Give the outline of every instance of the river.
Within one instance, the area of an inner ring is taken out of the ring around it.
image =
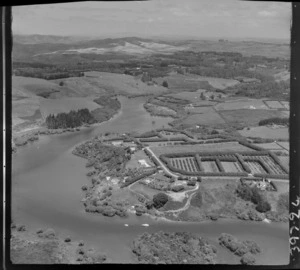
[[[18,149],[17,154],[13,156],[12,189],[12,216],[16,223],[25,224],[31,231],[40,228],[54,228],[62,237],[70,236],[74,239],[86,241],[87,245],[103,250],[115,263],[133,263],[130,245],[133,239],[139,234],[145,231],[152,232],[161,230],[170,231],[190,231],[206,236],[215,241],[222,232],[230,233],[242,239],[250,239],[256,241],[264,251],[263,256],[257,257],[257,264],[287,264],[289,259],[288,242],[288,224],[271,224],[237,221],[229,221],[194,223],[180,223],[161,221],[157,221],[146,216],[138,217],[134,215],[124,219],[117,217],[110,218],[86,213],[80,201],[83,196],[81,186],[85,184],[89,184],[86,175],[85,160],[71,154],[72,149],[75,145],[100,133],[107,132],[122,132],[137,131],[142,132],[156,128],[167,127],[172,118],[153,117],[149,115],[143,107],[144,98],[129,99],[124,97],[119,97],[121,104],[121,112],[112,119],[100,125],[73,133],[47,136],[41,136],[39,141],[33,143]],[[220,262],[224,263],[236,261],[238,263],[237,259],[224,249],[220,249]],[[148,223],[150,227],[142,227],[143,223]],[[126,222],[129,226],[125,227]]]

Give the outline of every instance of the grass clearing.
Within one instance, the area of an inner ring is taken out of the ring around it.
[[[158,156],[162,154],[179,153],[191,152],[195,153],[198,152],[211,152],[216,151],[220,152],[233,151],[239,152],[248,151],[254,151],[254,150],[239,144],[238,142],[225,142],[223,143],[199,144],[191,145],[179,145],[160,147],[150,147],[153,152]]]
[[[232,172],[234,173],[243,172],[243,170],[238,162],[229,162],[221,161],[221,163],[226,173],[227,172]]]
[[[270,109],[264,104],[263,100],[257,99],[249,99],[247,100],[241,101],[239,100],[220,103],[215,106],[215,108],[217,111],[230,110],[249,109]]]
[[[284,167],[285,168],[288,170],[289,170],[289,163],[290,157],[288,156],[278,156],[279,159]]]
[[[169,90],[161,85],[148,85],[140,80],[134,77],[129,75],[113,73],[101,72],[92,71],[90,72],[85,72],[85,76],[87,76],[91,84],[106,90],[108,92],[113,92],[121,94],[161,94]]]
[[[212,125],[216,126],[225,124],[225,122],[221,116],[216,112],[215,113],[214,109],[209,107],[204,109],[204,113],[200,114],[198,114],[190,115],[181,121],[180,122],[185,125],[192,126],[197,125],[201,125],[212,126]]]
[[[59,91],[60,87],[59,85],[54,82],[42,79],[26,77],[18,76],[12,76],[12,96],[33,96],[38,95],[42,93],[51,93],[57,91]]]
[[[162,192],[160,190],[156,190],[149,187],[143,184],[137,182],[130,186],[130,188],[131,190],[139,193],[143,195],[150,200],[152,200],[154,195],[155,195]]]
[[[281,101],[281,104],[288,110],[290,110],[290,102],[285,101]]]
[[[261,126],[257,127],[251,127],[249,130],[245,129],[237,131],[243,136],[246,137],[257,137],[269,139],[269,138],[274,139],[289,139],[289,135],[288,128],[273,128],[265,126]]]
[[[172,96],[172,97],[181,99],[188,100],[192,102],[197,102],[202,101],[200,97],[200,95],[201,93],[207,91],[204,89],[199,89],[199,90],[191,92],[186,91],[174,94],[169,94],[166,96]]]
[[[264,110],[256,109],[258,110],[248,109],[240,109],[238,110],[232,110],[220,111],[219,113],[225,121],[229,124],[235,124],[242,125],[247,127],[252,126],[257,126],[260,120],[261,120],[274,117],[282,117],[282,112],[273,110]]]
[[[203,114],[207,113],[209,114],[215,111],[213,109],[212,107],[198,107],[190,106],[186,106],[185,109],[188,112],[195,114]]]
[[[272,143],[265,143],[255,144],[253,145],[258,146],[268,150],[282,150],[282,147],[276,143],[274,142]]]
[[[278,101],[265,101],[265,102],[270,109],[281,109],[285,108],[284,105],[283,105]]]
[[[289,151],[289,146],[290,146],[289,142],[277,142],[278,145],[285,149]]]
[[[186,80],[187,82],[194,81],[208,81],[211,86],[218,89],[224,89],[228,87],[234,86],[240,83],[239,81],[231,79],[217,78],[211,77],[207,77],[195,75],[191,75],[189,79],[188,77]]]
[[[204,172],[219,172],[219,170],[217,166],[215,161],[203,161],[201,162],[204,169]]]
[[[195,91],[199,89],[203,89],[205,84],[206,84],[210,85],[204,81],[208,81],[203,79],[195,80],[187,80],[198,76],[194,76],[190,74],[182,75],[184,74],[169,74],[171,75],[160,78],[154,78],[153,80],[157,82],[160,86],[164,80],[168,82],[168,88],[174,92],[179,93],[177,92],[190,91]]]

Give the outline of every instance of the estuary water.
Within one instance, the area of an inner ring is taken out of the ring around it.
[[[132,215],[128,218],[106,217],[85,213],[83,206],[80,201],[83,197],[81,186],[85,184],[89,184],[86,175],[85,160],[71,154],[73,147],[83,141],[105,132],[116,132],[120,133],[134,131],[142,132],[156,128],[167,127],[172,118],[153,117],[149,115],[142,106],[146,98],[138,98],[130,99],[123,97],[118,97],[122,105],[121,112],[112,119],[100,125],[72,133],[59,135],[41,136],[40,140],[18,149],[17,154],[13,156],[12,187],[12,217],[16,223],[25,224],[29,230],[35,230],[39,228],[52,228],[62,237],[70,236],[73,240],[82,240],[89,246],[95,247],[107,253],[114,263],[134,263],[130,247],[133,239],[138,235],[144,232],[167,231],[188,231],[198,233],[209,238],[217,244],[217,237],[224,232],[230,233],[242,239],[250,239],[256,241],[264,251],[263,255],[257,257],[257,264],[288,264],[289,259],[288,224],[263,223],[236,221],[224,221],[195,223],[159,221],[146,216],[139,217]],[[219,249],[220,253],[219,263],[238,263],[238,258],[223,249]],[[148,227],[141,226],[146,223]]]

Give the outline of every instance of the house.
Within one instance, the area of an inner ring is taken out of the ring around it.
[[[119,140],[115,141],[111,141],[111,145],[112,144],[115,146],[121,146],[123,142],[122,140]]]
[[[131,153],[134,153],[136,151],[136,147],[135,146],[131,146],[130,149]]]
[[[147,160],[142,159],[140,160],[138,160],[138,163],[143,167],[147,167],[145,168],[152,167],[145,161]]]

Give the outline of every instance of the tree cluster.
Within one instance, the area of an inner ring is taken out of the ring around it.
[[[52,129],[67,128],[71,128],[78,127],[85,123],[90,124],[95,123],[96,121],[88,109],[80,109],[76,111],[73,110],[68,113],[58,113],[57,115],[51,114],[46,117],[46,124],[47,128]]]
[[[156,208],[160,208],[164,206],[168,201],[168,196],[164,193],[159,193],[153,196],[153,206]]]
[[[238,196],[247,201],[251,201],[252,203],[256,204],[256,209],[257,211],[262,213],[267,212],[271,210],[271,206],[262,193],[257,187],[250,187],[246,184],[239,184],[236,190],[236,192],[238,195]]]
[[[289,118],[284,118],[274,117],[272,118],[264,119],[258,122],[259,126],[270,125],[270,124],[285,125],[289,126]]]

